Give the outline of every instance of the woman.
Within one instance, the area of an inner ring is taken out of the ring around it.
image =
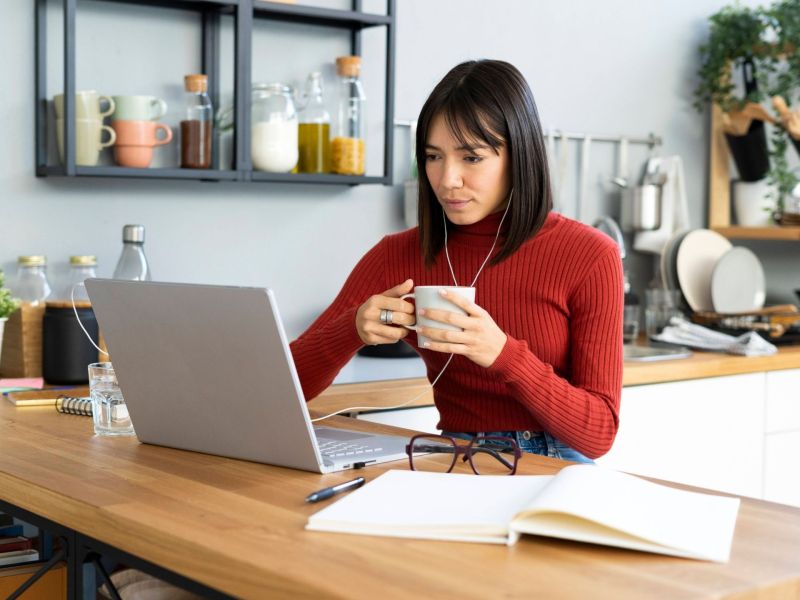
[[[585,463],[609,451],[617,430],[622,376],[622,269],[617,245],[603,233],[553,212],[543,136],[532,94],[520,71],[506,62],[485,60],[462,63],[450,71],[434,89],[419,114],[416,153],[419,169],[419,227],[385,237],[359,261],[334,302],[291,347],[306,398],[316,397],[362,345],[394,343],[405,338],[423,358],[431,382],[442,371],[452,353],[454,359],[433,389],[443,431],[466,438],[480,433],[515,437],[522,450]],[[468,314],[428,310],[426,318],[459,326],[463,331],[428,328],[418,330],[431,341],[426,347],[417,347],[417,333],[402,327],[415,322],[413,305],[400,298],[416,285],[473,285],[477,290],[474,304],[452,294],[446,297]]]

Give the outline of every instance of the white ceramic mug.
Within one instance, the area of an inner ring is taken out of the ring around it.
[[[416,308],[416,325],[412,326],[404,325],[404,327],[416,331],[420,326],[455,331],[463,331],[458,327],[429,319],[419,315],[420,309],[430,309],[443,310],[466,315],[466,312],[440,294],[440,290],[446,290],[450,293],[457,294],[473,302],[475,301],[475,288],[458,286],[416,286],[413,293],[403,295],[401,299],[414,298]],[[421,348],[429,340],[426,336],[418,335],[418,343]]]
[[[115,109],[115,104],[112,99],[93,90],[75,92],[75,117],[78,119],[98,119],[102,121],[103,118],[113,113]],[[54,105],[57,119],[64,119],[64,94],[59,94],[54,97]],[[101,109],[101,102],[106,102],[108,107],[104,110]]]
[[[75,119],[75,164],[82,166],[95,166],[98,162],[100,150],[114,144],[116,140],[116,132],[110,127],[102,124],[100,119]],[[60,161],[64,164],[64,145],[63,141],[64,119],[56,119],[56,131],[57,145]],[[107,141],[103,142],[102,137],[103,132],[107,133],[109,137]]]

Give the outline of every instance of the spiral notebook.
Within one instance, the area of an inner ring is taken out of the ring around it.
[[[92,403],[90,398],[76,397],[61,395],[56,399],[55,404],[56,410],[61,413],[73,415],[86,416],[92,416]]]
[[[37,406],[51,406],[55,404],[59,397],[66,396],[84,398],[89,395],[89,390],[88,386],[63,386],[32,390],[8,392],[2,394],[9,402],[18,407]]]
[[[88,393],[88,388],[72,388],[72,396],[50,390],[40,390],[9,393],[5,396],[11,403],[17,407],[46,406],[54,406],[59,413],[86,416],[92,416],[91,399],[77,394]]]

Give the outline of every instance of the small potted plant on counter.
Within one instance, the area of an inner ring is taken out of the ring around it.
[[[3,271],[0,269],[0,354],[2,351],[2,344],[4,328],[9,315],[15,311],[19,306],[19,301],[16,299],[11,297],[11,291],[5,287],[5,279]]]

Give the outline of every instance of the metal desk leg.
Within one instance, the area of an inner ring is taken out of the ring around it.
[[[65,559],[67,556],[65,549],[66,545],[66,540],[62,540],[63,547],[58,551],[45,563],[12,593],[8,598],[8,600],[15,600],[18,598],[47,572],[51,569],[58,563]]]

